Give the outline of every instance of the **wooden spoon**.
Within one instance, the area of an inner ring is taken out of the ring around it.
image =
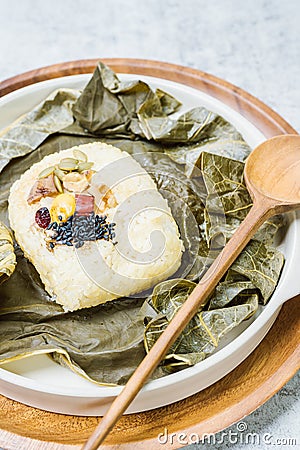
[[[253,206],[245,219],[185,302],[147,355],[140,364],[111,406],[90,438],[83,447],[84,450],[96,450],[138,393],[148,378],[163,358],[170,347],[195,314],[204,307],[217,284],[246,245],[265,220],[276,214],[300,208],[300,135],[281,135],[268,140],[260,145],[252,152],[246,161],[244,175],[246,184],[253,200]]]

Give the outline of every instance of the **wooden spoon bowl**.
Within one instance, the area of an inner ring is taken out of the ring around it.
[[[254,199],[259,196],[263,196],[270,200],[282,205],[282,210],[288,210],[290,206],[300,204],[300,139],[299,135],[285,135],[272,138],[257,147],[250,155],[247,160],[245,167],[245,179],[248,190]]]

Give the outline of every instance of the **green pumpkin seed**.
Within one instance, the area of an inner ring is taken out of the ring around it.
[[[76,157],[79,161],[86,162],[88,161],[88,159],[87,155],[83,152],[79,150],[75,149],[73,152],[75,159]]]
[[[58,166],[59,169],[69,171],[77,170],[78,166],[78,160],[71,158],[65,158],[61,160]]]
[[[52,166],[50,167],[49,167],[45,169],[39,174],[38,178],[40,179],[45,178],[49,176],[54,172],[55,168],[56,167]]]
[[[58,192],[63,193],[63,188],[60,180],[55,174],[54,176],[54,183],[58,191]]]
[[[60,163],[71,162],[78,163],[78,159],[72,158],[73,157],[69,157],[61,159]]]
[[[60,164],[63,163],[71,163],[78,164],[79,160],[78,162],[78,159],[73,158],[69,157],[71,158],[65,158],[61,159]]]
[[[78,171],[80,172],[84,172],[82,171],[88,170],[92,168],[94,164],[93,162],[83,162],[78,164]]]
[[[57,168],[56,170],[55,168],[54,174],[61,180],[59,181],[63,181],[63,179],[66,174],[65,172]]]

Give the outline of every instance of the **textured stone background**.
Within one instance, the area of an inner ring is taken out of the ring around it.
[[[210,2],[201,0],[91,0],[0,0],[0,80],[27,70],[54,63],[75,59],[105,57],[130,57],[160,60],[186,65],[206,71],[232,82],[258,97],[284,117],[300,133],[300,41],[299,37],[300,5],[299,0],[256,0],[244,2],[240,0],[223,0]],[[259,433],[261,437],[266,433],[280,439],[296,438],[300,446],[299,422],[300,402],[298,396],[299,376],[295,376],[282,390],[259,409],[244,419],[248,432]],[[218,434],[214,445],[204,444],[193,448],[249,450],[275,447],[274,443],[255,445],[243,443],[230,443],[228,437],[222,445]],[[296,448],[283,443],[276,448]],[[230,428],[235,433],[237,424]]]

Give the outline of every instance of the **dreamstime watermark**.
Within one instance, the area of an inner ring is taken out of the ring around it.
[[[185,433],[181,432],[177,433],[169,433],[168,428],[165,428],[163,432],[159,433],[157,438],[159,445],[173,445],[177,447],[186,445],[197,444],[215,445],[222,444],[235,444],[261,446],[263,445],[268,446],[277,446],[289,448],[299,445],[295,437],[290,437],[276,436],[270,433],[262,433],[262,434],[250,431],[248,429],[247,423],[242,421],[236,424],[236,428],[234,430],[230,429],[221,433],[216,434],[208,433],[204,433],[201,435],[197,433]]]

